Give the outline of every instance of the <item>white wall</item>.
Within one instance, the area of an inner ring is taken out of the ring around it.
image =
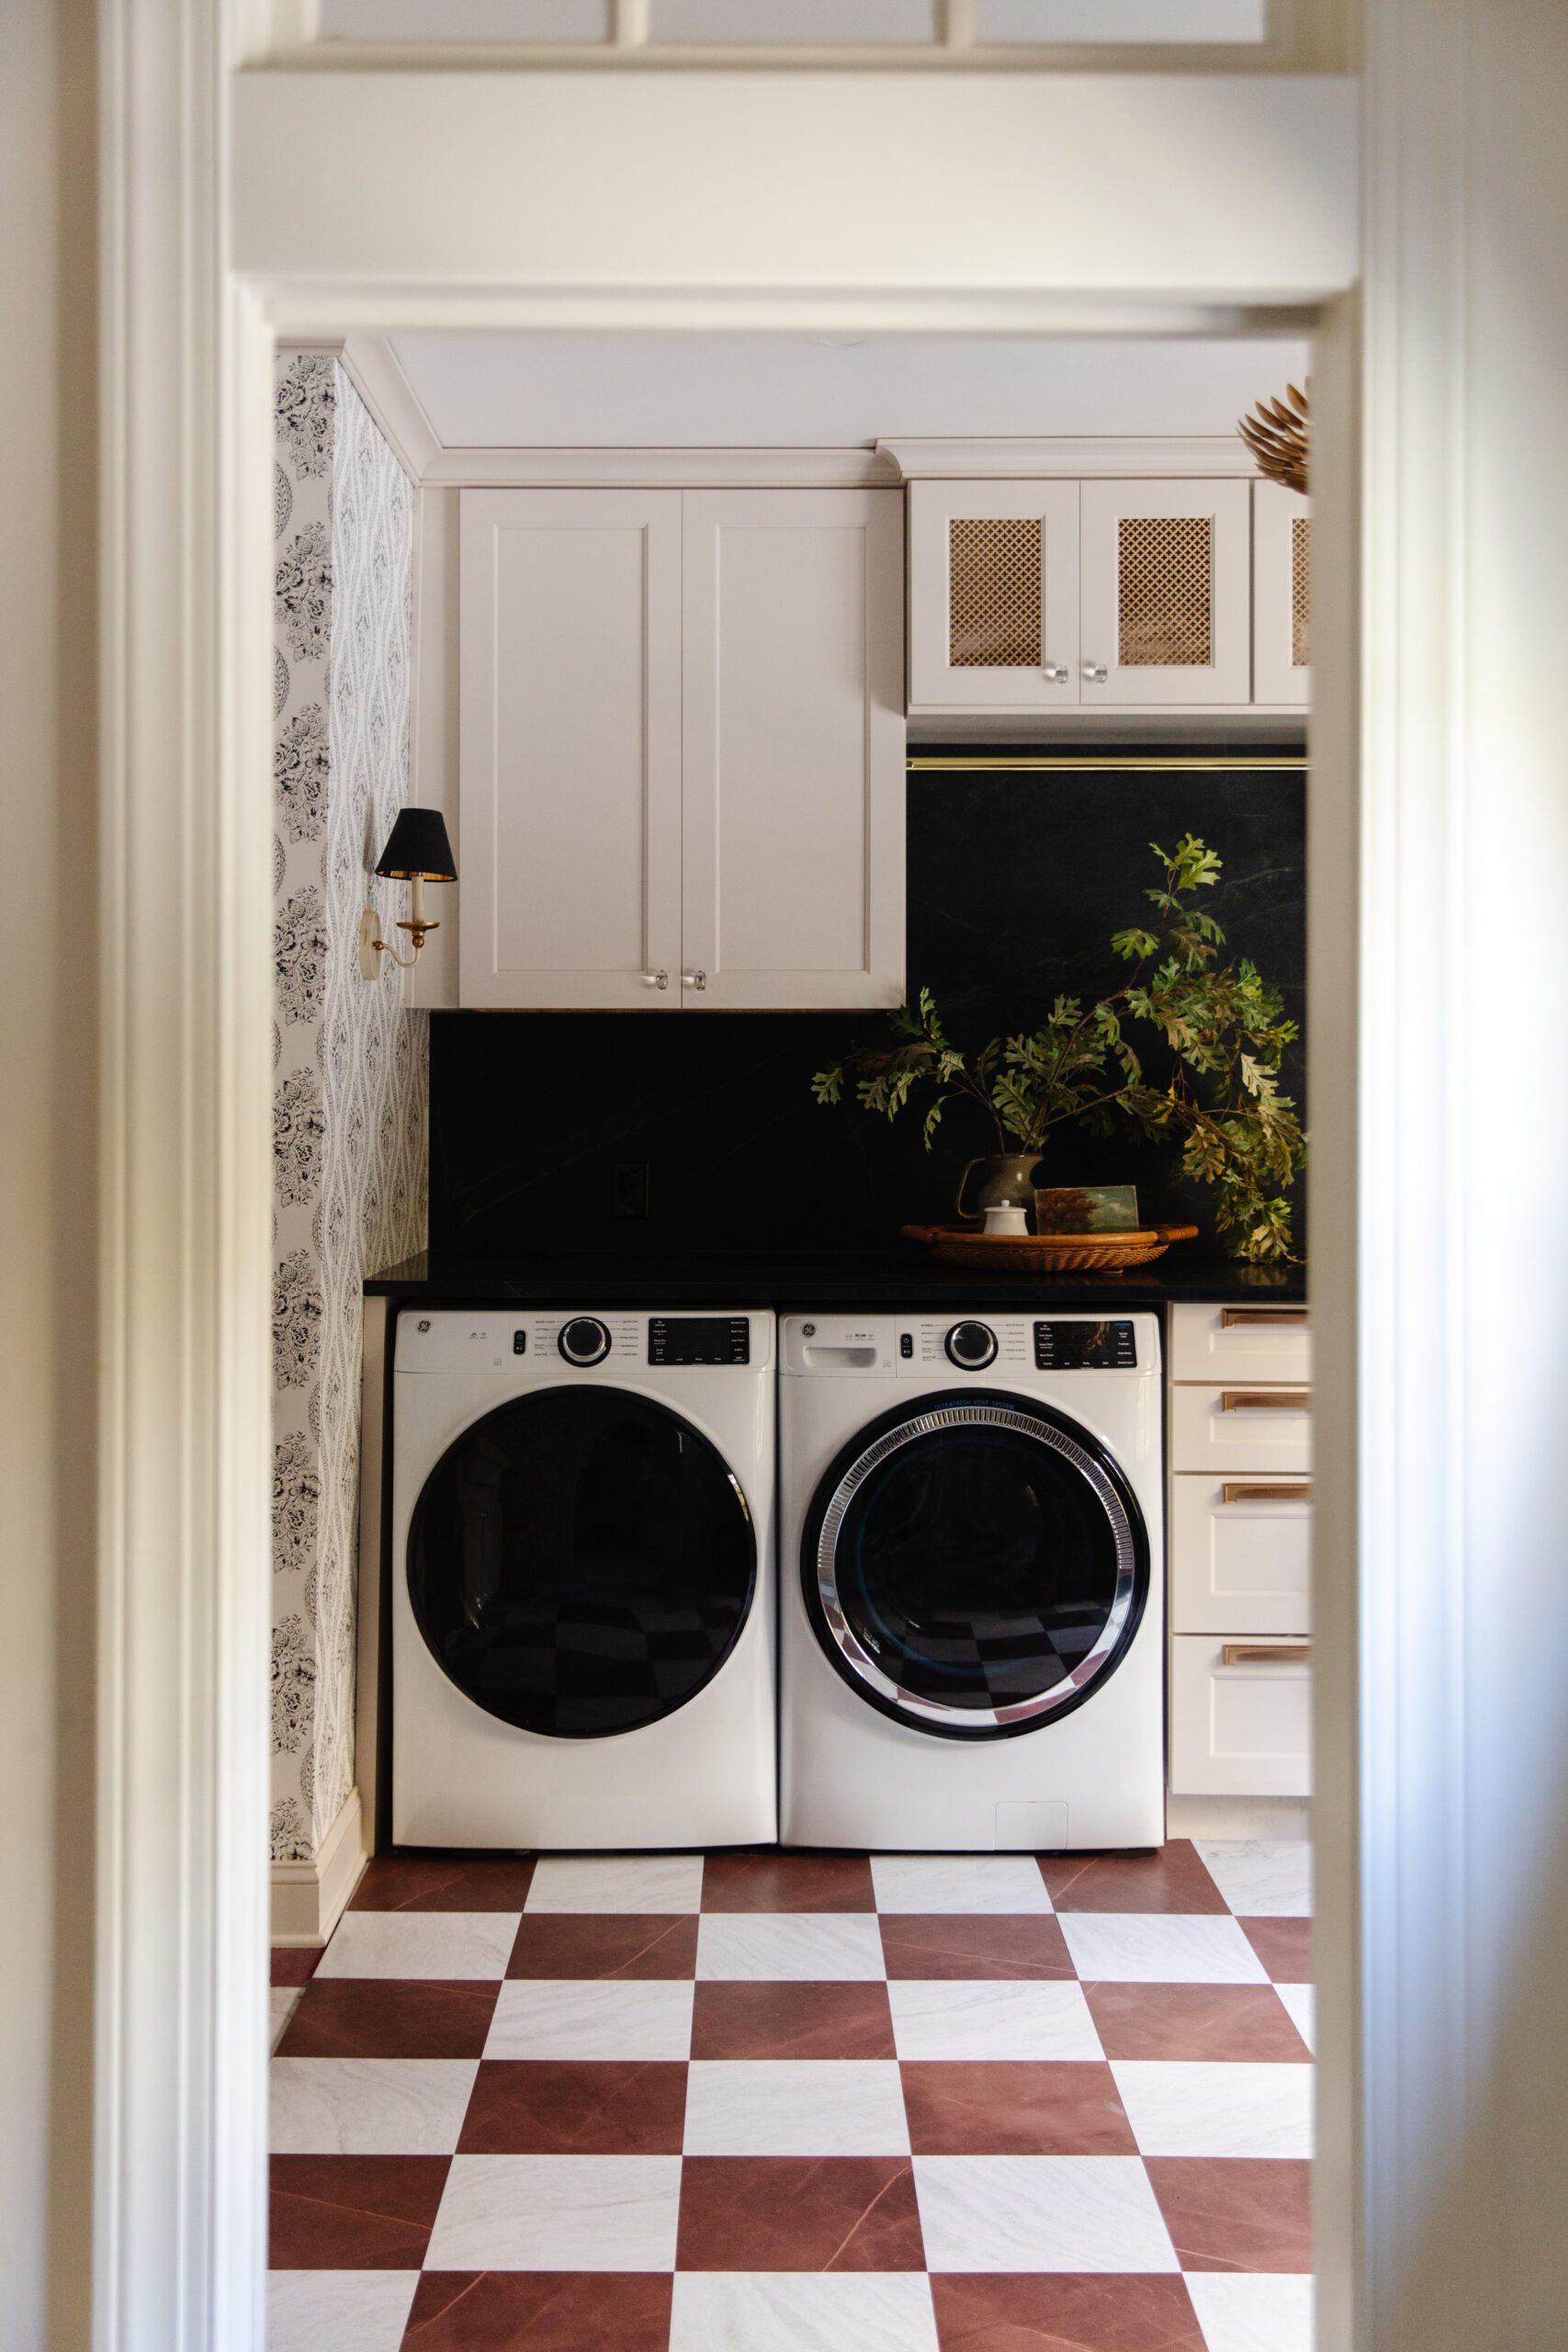
[[[6,1340],[0,1357],[0,1493],[4,1493],[4,1640],[0,1646],[0,1876],[6,1908],[0,2037],[0,2330],[7,2352],[79,2352],[88,2340],[92,2016],[92,1668],[95,1419],[94,1233],[95,824],[93,592],[95,565],[92,9],[80,0],[8,0],[0,17],[0,345],[6,351],[6,429],[0,436],[0,532],[6,549],[0,666],[4,739],[7,1002],[0,1030]]]

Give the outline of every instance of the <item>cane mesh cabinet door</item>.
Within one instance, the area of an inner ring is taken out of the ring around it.
[[[1258,705],[1301,707],[1310,702],[1312,676],[1311,626],[1311,512],[1308,499],[1279,484],[1260,480],[1253,484],[1254,539],[1254,697]]]
[[[682,493],[678,491],[467,491],[461,495],[460,753],[460,1003],[471,1007],[675,1010],[681,1005],[682,616]]]
[[[1078,548],[1079,485],[1076,481],[920,481],[909,488],[909,707],[912,713],[1039,711],[1078,704]]]
[[[1096,481],[1081,484],[1081,703],[1086,707],[1246,705],[1251,700],[1250,554],[1250,485],[1245,479],[1182,481]]]

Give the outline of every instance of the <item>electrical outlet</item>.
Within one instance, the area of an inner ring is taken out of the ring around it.
[[[612,1216],[616,1218],[646,1219],[649,1214],[649,1170],[648,1163],[621,1163],[614,1165],[612,1180]]]

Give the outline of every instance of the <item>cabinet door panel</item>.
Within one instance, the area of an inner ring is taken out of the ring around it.
[[[1079,484],[1070,481],[917,481],[909,487],[909,705],[911,711],[1043,710],[1078,704],[1078,547]]]
[[[671,1009],[680,1003],[680,492],[467,492],[462,497],[460,803],[463,852],[460,1001],[467,1006]]]
[[[1082,484],[1082,702],[1085,707],[1247,703],[1251,693],[1250,598],[1250,486],[1244,479],[1207,481],[1087,481]]]
[[[1262,481],[1254,483],[1254,695],[1258,705],[1305,706],[1311,695],[1311,512],[1308,499],[1277,483]]]
[[[1169,1787],[1177,1794],[1305,1796],[1311,1793],[1311,1645],[1224,1643],[1207,1635],[1178,1635],[1170,1643],[1169,1713]],[[1253,1659],[1235,1653],[1276,1647],[1287,1656]]]
[[[684,954],[682,1000],[688,1010],[896,1005],[904,995],[904,771],[901,500],[897,491],[684,492]]]

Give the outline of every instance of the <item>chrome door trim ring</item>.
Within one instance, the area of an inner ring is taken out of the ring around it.
[[[839,1478],[823,1511],[817,1544],[816,1586],[826,1628],[854,1680],[864,1684],[893,1712],[913,1720],[976,1732],[1010,1729],[1048,1716],[1078,1700],[1119,1650],[1136,1598],[1138,1544],[1124,1500],[1096,1459],[1065,1430],[1010,1404],[987,1399],[935,1406],[901,1419],[862,1451]],[[1116,1582],[1111,1608],[1094,1648],[1070,1675],[1036,1697],[998,1709],[955,1707],[906,1690],[869,1655],[850,1625],[839,1599],[835,1563],[838,1536],[850,1506],[863,1481],[896,1452],[922,1437],[965,1426],[993,1426],[1027,1437],[1057,1453],[1086,1479],[1105,1511],[1116,1548]]]

